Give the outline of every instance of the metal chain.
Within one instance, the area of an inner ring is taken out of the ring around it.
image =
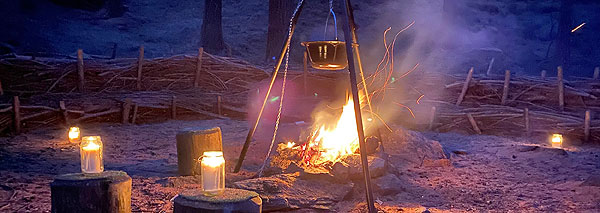
[[[258,177],[261,177],[264,169],[266,165],[269,161],[273,146],[276,139],[278,129],[280,121],[282,109],[284,98],[286,83],[288,69],[289,61],[290,45],[288,42],[287,50],[285,55],[285,59],[284,74],[282,83],[281,96],[278,109],[278,112],[275,125],[273,136],[270,144],[268,152],[262,165],[259,171],[258,172]],[[305,0],[300,0],[290,20],[290,23],[288,29],[288,39],[291,35],[292,21],[303,2]]]

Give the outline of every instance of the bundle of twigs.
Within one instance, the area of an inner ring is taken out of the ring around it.
[[[78,82],[77,67],[77,61],[72,59],[37,58],[33,60],[29,57],[18,56],[13,58],[5,58],[0,61],[0,79],[4,84],[4,91],[18,94],[62,93],[75,91]],[[204,52],[201,59],[201,71],[199,88],[208,91],[223,92],[221,91],[237,92],[246,90],[249,84],[269,76],[263,70],[251,65],[247,62],[238,59],[211,55]],[[141,84],[142,90],[179,90],[193,88],[198,62],[198,56],[177,55],[166,58],[156,58],[148,60],[143,60]],[[88,59],[84,60],[85,87],[87,92],[97,92],[131,90],[135,89],[137,79],[138,59]]]
[[[256,83],[269,76],[265,71],[242,60],[203,53],[195,56],[181,55],[165,58],[143,59],[142,53],[138,59],[99,59],[92,57],[78,61],[83,62],[85,91],[78,89],[81,78],[77,59],[67,58],[36,58],[14,55],[0,59],[0,84],[4,95],[0,97],[0,124],[0,133],[8,129],[19,130],[16,126],[33,128],[36,124],[45,125],[59,123],[78,123],[92,121],[117,121],[138,123],[145,119],[168,118],[189,114],[211,118],[237,117],[246,113],[243,107],[246,103],[248,90]],[[18,110],[14,109],[18,98]]]

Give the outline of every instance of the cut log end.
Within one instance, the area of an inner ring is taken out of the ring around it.
[[[132,180],[125,172],[119,171],[106,171],[106,172],[95,174],[87,174],[79,173],[60,175],[51,183],[51,205],[52,212],[131,212],[131,196]]]

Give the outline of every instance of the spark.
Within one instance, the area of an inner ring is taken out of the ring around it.
[[[405,73],[400,77],[398,78],[402,78],[406,76],[417,69],[420,64],[418,62],[412,69]]]
[[[583,23],[582,23],[570,31],[573,33],[578,30],[586,24],[584,21]]]
[[[395,102],[394,103],[396,104],[407,109],[410,113],[413,118],[416,118],[412,110],[408,107],[402,104]]]
[[[424,96],[422,93],[420,96],[416,101],[417,104],[420,104],[420,102],[419,102]]]
[[[425,96],[423,93],[416,89],[417,88],[412,87],[412,89],[420,95],[418,99],[416,101],[417,104],[420,104],[420,100]]]

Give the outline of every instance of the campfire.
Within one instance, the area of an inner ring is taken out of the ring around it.
[[[357,128],[354,115],[355,115],[352,98],[348,98],[345,104],[343,105],[341,114],[334,123],[318,123],[314,125],[316,127],[309,136],[307,142],[299,146],[301,161],[307,166],[317,166],[327,164],[333,164],[339,161],[344,157],[355,153],[359,148]],[[317,119],[321,121],[326,119]]]
[[[313,124],[298,141],[289,140],[279,143],[277,150],[277,154],[273,156],[265,173],[267,176],[276,174],[297,172],[308,173],[332,173],[337,164],[343,165],[343,167],[355,167],[359,169],[360,162],[358,162],[359,145],[357,129],[355,118],[354,103],[352,98],[348,97],[340,109],[331,110],[327,108],[321,109],[315,114],[315,120]],[[378,144],[379,140],[368,139],[366,143],[374,143],[367,146]],[[373,153],[368,150],[367,153]]]

